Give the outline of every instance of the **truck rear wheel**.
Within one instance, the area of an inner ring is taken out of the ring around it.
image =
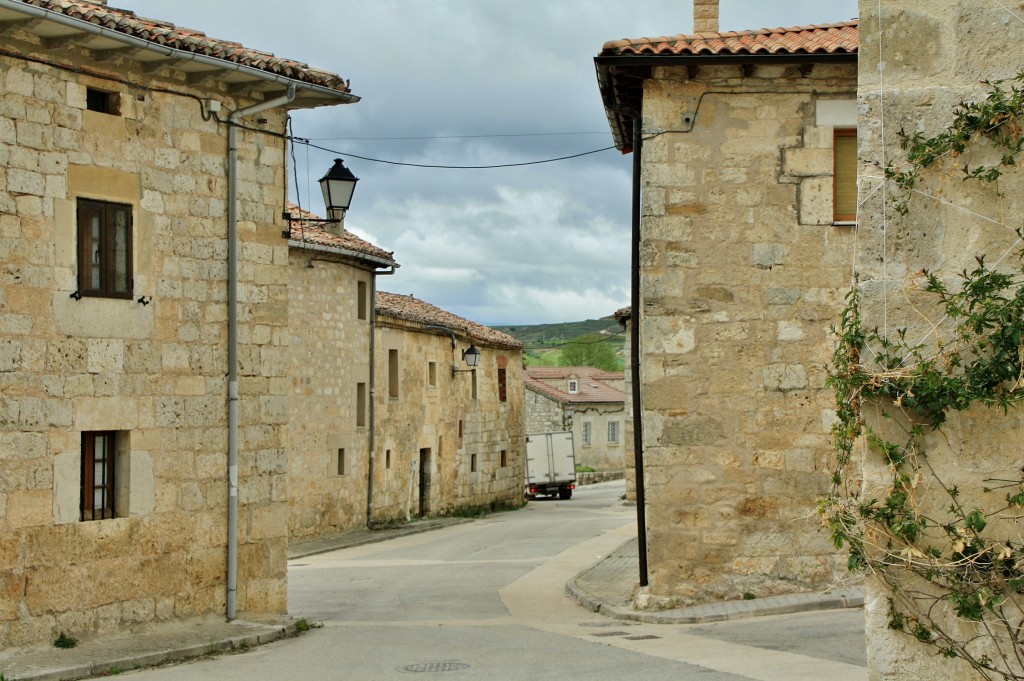
[[[572,495],[572,488],[559,488],[559,499],[566,500],[571,499]]]

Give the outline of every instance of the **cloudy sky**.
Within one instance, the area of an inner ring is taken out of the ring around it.
[[[298,196],[304,208],[323,214],[316,181],[339,155],[360,179],[346,227],[395,254],[401,267],[397,275],[380,280],[380,288],[421,298],[467,318],[490,325],[573,321],[606,316],[629,302],[630,158],[613,149],[555,163],[489,170],[420,169],[356,159],[348,154],[399,162],[438,165],[498,165],[569,156],[613,145],[596,84],[593,58],[607,40],[692,32],[692,1],[688,0],[292,0],[110,0],[110,4],[335,72],[348,79],[360,103],[293,114],[294,133],[334,152],[297,147]],[[722,31],[849,20],[857,15],[857,0],[721,0]]]

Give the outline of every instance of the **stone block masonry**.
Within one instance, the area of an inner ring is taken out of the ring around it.
[[[739,67],[701,67],[693,80],[683,68],[657,67],[645,83],[643,119],[644,130],[678,130],[681,111],[694,117],[692,130],[665,134],[645,142],[641,338],[650,593],[647,602],[667,607],[741,598],[746,593],[765,596],[826,587],[842,572],[842,561],[814,519],[817,497],[828,490],[826,468],[833,403],[824,381],[833,343],[828,334],[850,280],[853,229],[831,225],[831,153],[836,110],[854,126],[856,69],[850,66],[818,66],[802,75],[797,67],[757,66],[743,78]]]
[[[79,636],[171,617],[224,613],[227,527],[226,127],[203,119],[196,100],[214,97],[231,110],[254,104],[213,80],[186,82],[165,68],[147,71],[120,55],[102,63],[112,80],[9,55],[0,57],[0,538],[0,647],[54,640],[60,631]],[[240,446],[240,613],[286,611],[286,473],[283,432],[287,394],[287,250],[278,221],[285,186],[282,141],[245,130],[240,135],[240,355],[242,359]],[[123,207],[131,217],[129,294],[121,298],[81,295],[78,222],[82,199]],[[109,433],[114,450],[112,519],[81,520],[82,476],[83,434]],[[15,30],[5,32],[5,52],[45,54],[35,36]],[[88,110],[89,89],[109,93],[120,103],[115,114]],[[95,68],[89,53],[73,45],[61,51],[61,64]],[[282,113],[269,110],[267,128],[284,129]],[[148,86],[127,86],[120,79]]]

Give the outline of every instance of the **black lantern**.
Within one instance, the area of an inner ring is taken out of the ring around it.
[[[350,206],[352,197],[358,178],[346,167],[341,159],[335,159],[334,165],[319,181],[322,191],[328,218],[333,221],[339,221],[344,218],[345,214]]]
[[[462,352],[463,358],[469,368],[474,368],[478,366],[481,354],[478,348],[474,345],[469,345],[471,346]]]

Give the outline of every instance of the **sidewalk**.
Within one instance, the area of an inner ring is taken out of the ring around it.
[[[226,652],[243,650],[294,635],[309,625],[302,620],[288,617],[269,618],[259,621],[227,621],[211,617],[145,626],[137,631],[101,635],[80,641],[76,647],[62,650],[51,646],[28,649],[0,651],[0,671],[3,681],[66,681],[117,674],[130,669],[152,666]],[[379,542],[472,521],[464,518],[438,518],[417,521],[400,527],[375,530],[362,529],[331,536],[296,542],[289,546],[288,559],[292,559],[370,543]]]
[[[637,538],[632,538],[594,565],[567,582],[566,592],[585,608],[612,618],[656,624],[678,624],[705,623],[769,615],[787,614],[819,610],[862,607],[864,603],[863,589],[847,588],[819,594],[793,594],[736,601],[722,602],[676,609],[653,611],[636,610],[633,606],[633,597],[639,583]]]

